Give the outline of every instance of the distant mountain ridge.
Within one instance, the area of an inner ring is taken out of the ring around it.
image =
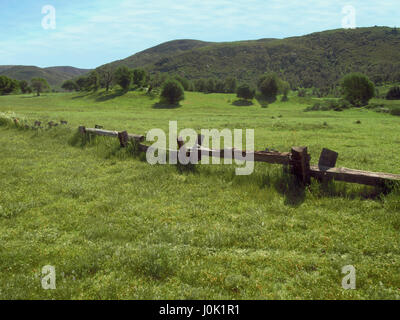
[[[265,39],[245,41],[215,43],[192,40],[182,40],[170,41],[140,52],[125,59],[119,60],[99,67],[99,69],[109,66],[115,68],[121,65],[125,65],[131,68],[143,68],[152,73],[159,73],[178,74],[189,79],[210,78],[208,77],[223,78],[234,76],[241,81],[254,83],[259,76],[266,72],[273,71],[279,74],[294,86],[309,87],[329,87],[335,85],[342,76],[350,72],[363,72],[372,78],[375,82],[390,81],[400,81],[400,32],[396,29],[385,27],[373,27],[347,30],[343,29],[325,31],[302,36],[283,39]]]
[[[25,80],[30,81],[32,78],[39,77],[46,79],[50,85],[56,87],[60,87],[65,80],[73,79],[75,77],[85,74],[92,70],[88,69],[81,69],[68,66],[61,66],[53,67],[41,68],[34,66],[4,65],[0,67],[0,75],[4,75],[11,78],[19,80]]]

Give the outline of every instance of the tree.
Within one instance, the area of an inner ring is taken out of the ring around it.
[[[211,93],[215,92],[215,87],[216,83],[214,79],[213,78],[209,78],[206,82],[206,91],[207,93]]]
[[[360,73],[352,73],[347,75],[343,78],[341,82],[341,86],[344,98],[348,101],[355,106],[362,106],[367,105],[370,99],[374,97],[375,93],[375,88],[374,83],[370,81],[368,77]]]
[[[78,87],[75,81],[71,80],[68,80],[63,83],[61,88],[65,90],[70,91],[70,92],[78,89]]]
[[[280,89],[279,90],[281,94],[282,92],[283,98],[282,96],[282,101],[288,101],[288,95],[290,90],[290,86],[288,82],[284,81],[281,81],[280,85]]]
[[[3,95],[9,94],[14,92],[18,90],[19,86],[19,82],[16,80],[9,78],[5,76],[0,76],[0,94]]]
[[[261,77],[257,82],[258,88],[263,96],[267,98],[276,99],[276,97],[279,91],[280,81],[278,77],[275,73],[270,73]]]
[[[26,80],[22,80],[20,81],[19,82],[19,86],[21,90],[21,91],[23,94],[27,93],[31,93],[32,91],[32,90],[29,85],[29,84]]]
[[[94,70],[95,71],[90,72],[86,80],[85,86],[85,90],[88,91],[96,91],[99,89],[100,85],[100,78],[98,72]]]
[[[206,92],[206,81],[203,79],[199,79],[195,81],[194,86],[195,91],[200,92]]]
[[[224,81],[220,80],[218,80],[215,85],[215,92],[220,93],[225,93],[225,85]]]
[[[131,85],[132,81],[132,74],[131,70],[127,67],[125,66],[121,66],[115,71],[115,75],[114,73],[116,83],[125,91],[128,91]]]
[[[387,100],[400,100],[400,87],[396,86],[398,87],[394,87],[390,88],[390,89],[387,94],[386,97]]]
[[[33,78],[31,81],[31,86],[33,89],[37,94],[37,96],[40,96],[40,92],[41,93],[49,89],[50,89],[50,87],[47,81],[48,80],[46,80],[42,78]]]
[[[167,80],[164,84],[162,89],[161,96],[166,102],[172,105],[176,105],[180,101],[184,99],[184,90],[182,86],[178,81],[174,80]]]
[[[76,80],[77,90],[80,91],[84,91],[86,87],[87,79],[87,77],[82,76],[80,77]]]
[[[186,78],[179,76],[175,76],[175,80],[176,80],[181,83],[181,84],[185,91],[189,91],[190,84],[188,80]]]
[[[227,78],[225,81],[225,92],[228,93],[235,93],[237,88],[237,82],[236,78],[230,77],[232,78]]]
[[[143,86],[145,84],[146,80],[146,71],[141,69],[134,69],[132,72],[132,80],[133,84],[139,87]]]
[[[255,94],[255,90],[251,88],[250,87],[249,85],[245,84],[243,84],[237,88],[237,97],[243,99],[247,100],[251,100],[254,98]]]
[[[108,66],[106,66],[99,70],[100,84],[101,87],[106,89],[106,91],[107,93],[112,85],[114,78],[114,74],[110,67]]]

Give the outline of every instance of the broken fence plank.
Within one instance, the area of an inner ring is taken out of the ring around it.
[[[321,168],[317,166],[311,166],[310,171],[310,175],[315,178],[319,179],[323,179],[325,178],[352,183],[356,183],[361,184],[375,186],[383,185],[386,181],[400,181],[400,174],[392,174],[375,172],[371,172],[352,169],[344,168]]]
[[[305,185],[309,185],[311,183],[310,178],[310,157],[307,151],[307,147],[292,147],[291,152],[291,172],[297,177],[299,181]]]
[[[96,135],[114,137],[118,137],[118,131],[112,131],[100,129],[90,128],[86,128],[86,132],[91,133]],[[128,138],[136,141],[143,142],[145,139],[145,137],[141,135],[132,134],[128,134]]]
[[[339,154],[337,152],[324,148],[323,149],[320,156],[318,165],[319,167],[328,168],[326,167],[331,168],[335,167],[337,159]]]

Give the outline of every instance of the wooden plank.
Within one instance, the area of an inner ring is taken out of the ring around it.
[[[265,152],[261,151],[245,151],[230,149],[215,150],[202,148],[197,151],[202,153],[200,154],[204,156],[221,157],[219,158],[231,157],[232,159],[241,160],[245,157],[254,158],[254,162],[262,162],[274,164],[289,164],[290,160],[290,153]]]
[[[112,131],[100,129],[90,128],[86,128],[86,132],[91,133],[96,135],[114,137],[118,137],[118,131]],[[145,141],[145,137],[141,135],[132,134],[128,134],[128,138],[134,140],[141,142]]]
[[[383,185],[386,181],[400,181],[400,174],[392,174],[375,172],[371,172],[352,169],[344,168],[320,168],[317,166],[311,166],[310,171],[310,175],[315,178],[319,179],[323,179],[325,178],[352,183],[356,183],[361,184],[375,186]]]
[[[292,147],[291,152],[291,172],[297,177],[299,181],[305,185],[309,185],[311,181],[310,180],[310,156],[309,156],[307,151],[307,147]]]
[[[83,135],[86,133],[86,128],[84,126],[80,126],[78,129],[79,133]]]
[[[320,156],[318,166],[324,168],[331,168],[335,167],[337,159],[339,154],[337,152],[324,148],[323,149]]]
[[[129,138],[127,131],[121,131],[123,132],[118,132],[118,138],[120,142],[120,146],[124,148],[127,147]]]

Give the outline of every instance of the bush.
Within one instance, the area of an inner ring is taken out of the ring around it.
[[[5,76],[0,76],[0,94],[3,95],[9,94],[14,92],[18,90],[19,86],[19,82],[16,80],[9,78]]]
[[[342,80],[341,85],[342,89],[344,98],[348,101],[355,106],[363,106],[367,105],[370,99],[374,97],[375,93],[375,88],[374,84],[370,81],[368,77],[362,74],[358,73],[354,73],[346,75]]]
[[[396,86],[398,87],[392,87],[388,92],[386,96],[386,99],[389,100],[400,100],[400,87]]]
[[[277,75],[273,73],[262,76],[258,81],[258,88],[263,96],[267,98],[276,98],[277,95],[279,90],[280,81]]]
[[[115,80],[118,85],[125,91],[128,91],[131,85],[133,76],[131,71],[128,67],[124,66],[120,66],[115,72]]]
[[[396,116],[400,116],[400,107],[395,108],[391,109],[390,114]]]
[[[311,107],[306,108],[305,111],[327,111],[331,110],[338,111],[342,111],[351,107],[351,106],[348,101],[344,100],[338,100],[340,101],[334,100],[325,100],[321,102],[317,102]]]
[[[46,80],[42,78],[34,78],[32,79],[31,80],[31,86],[33,90],[37,93],[37,96],[40,96],[41,91],[42,92],[50,89],[50,87],[47,81],[48,80]]]
[[[243,99],[247,100],[251,100],[254,98],[255,94],[255,90],[251,88],[250,87],[249,85],[245,84],[240,86],[237,88],[237,97]]]
[[[179,102],[180,101],[184,99],[184,90],[182,86],[178,81],[174,80],[167,80],[164,84],[162,89],[161,96],[166,102],[172,105],[178,104]]]
[[[72,80],[68,80],[63,83],[61,88],[65,90],[70,91],[78,90],[78,87],[76,83]]]

